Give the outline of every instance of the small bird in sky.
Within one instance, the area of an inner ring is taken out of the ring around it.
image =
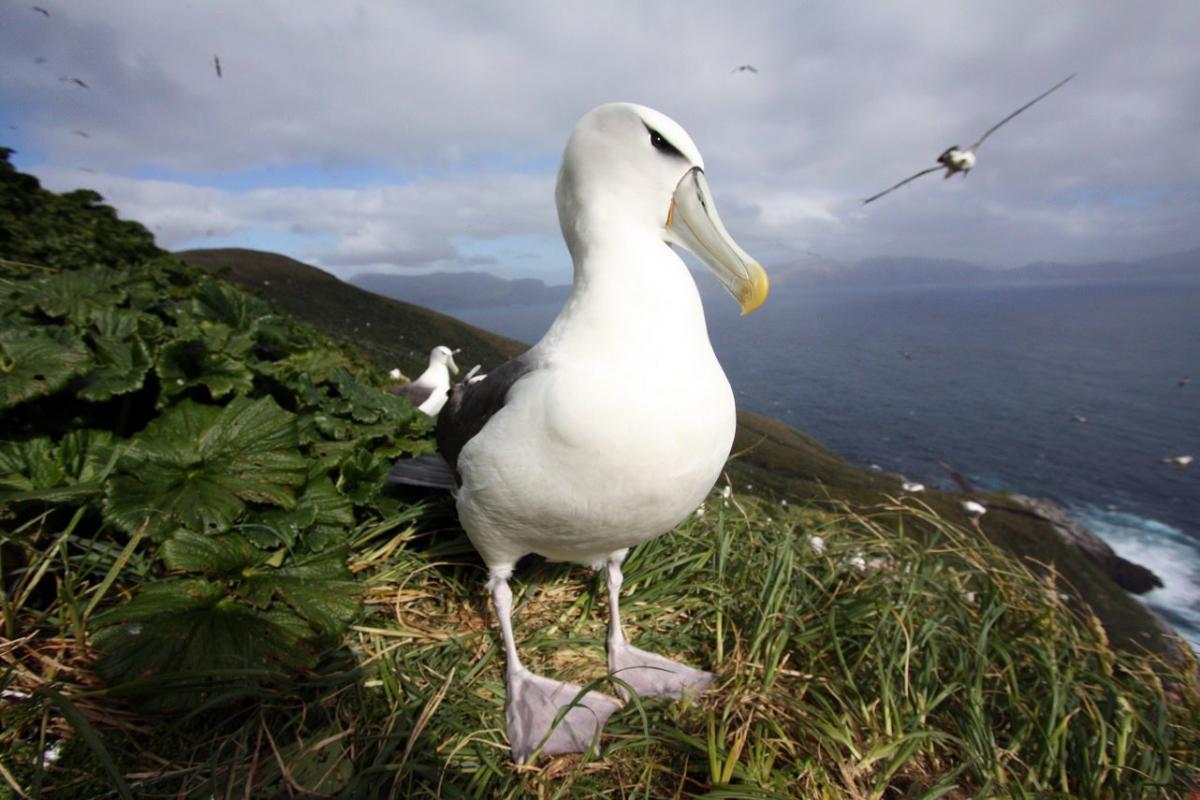
[[[86,89],[90,89],[90,87],[81,79],[77,77],[73,77],[61,76],[59,81],[63,82],[72,83]]]
[[[731,74],[739,72],[749,72],[753,74],[758,74],[758,69],[749,64],[742,64],[732,69]]]
[[[34,12],[39,13],[43,15],[48,18],[50,15],[49,11],[44,8],[37,6],[33,6],[32,9]]]
[[[218,78],[222,78],[222,70],[219,57],[214,54],[213,60],[213,64]]]
[[[83,138],[90,138],[89,134],[84,131],[80,130],[73,131],[74,134]]]
[[[1072,74],[1016,110],[991,127],[970,147],[963,149],[956,145],[947,148],[937,159],[937,165],[920,171],[885,190],[862,201],[864,205],[882,197],[891,192],[922,176],[942,169],[946,170],[944,177],[948,178],[957,173],[961,173],[965,176],[976,164],[976,151],[990,135],[1013,118],[1058,89],[1074,78],[1076,73]]]

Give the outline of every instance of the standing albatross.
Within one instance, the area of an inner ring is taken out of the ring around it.
[[[436,418],[448,399],[448,394],[451,387],[451,373],[458,374],[459,369],[453,358],[454,352],[445,346],[436,346],[431,352],[427,369],[411,383],[391,387],[388,391],[397,396],[407,397],[421,412]]]
[[[514,760],[524,763],[538,747],[549,755],[586,750],[619,702],[597,691],[580,695],[581,687],[531,673],[519,659],[511,625],[512,597],[508,582],[518,560],[529,553],[606,570],[610,612],[608,668],[641,695],[679,698],[708,687],[713,675],[635,648],[625,638],[618,613],[623,561],[630,547],[663,535],[684,519],[706,498],[728,457],[735,432],[735,397],[710,345],[698,290],[685,264],[669,245],[683,246],[703,260],[749,314],[766,299],[767,273],[732,240],[717,214],[696,145],[679,125],[656,110],[619,102],[594,109],[577,122],[566,147],[556,186],[556,203],[562,232],[575,267],[572,292],[547,333],[533,348],[476,381],[455,386],[435,430],[440,456],[397,462],[391,480],[453,488],[460,522],[489,568],[488,585],[500,625],[507,662],[507,727]]]

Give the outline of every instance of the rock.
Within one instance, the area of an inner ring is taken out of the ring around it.
[[[1141,594],[1163,586],[1162,580],[1151,570],[1117,555],[1108,544],[1092,532],[1069,517],[1063,509],[1051,500],[1016,494],[1005,495],[1015,506],[998,506],[993,503],[993,508],[1003,508],[1008,511],[1030,515],[1049,522],[1062,539],[1075,547],[1100,568],[1125,590],[1134,594]]]

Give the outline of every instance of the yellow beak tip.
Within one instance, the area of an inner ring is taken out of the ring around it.
[[[750,279],[743,286],[743,291],[739,294],[738,299],[742,316],[752,313],[758,309],[766,300],[769,293],[769,279],[765,270],[759,264],[753,264],[750,271]]]

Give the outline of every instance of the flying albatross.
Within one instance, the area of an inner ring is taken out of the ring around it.
[[[454,352],[445,346],[436,346],[431,352],[427,369],[414,380],[406,384],[390,387],[389,391],[396,396],[407,397],[422,412],[430,416],[436,417],[445,405],[451,385],[451,372],[457,376],[459,369],[453,358]]]
[[[1012,119],[1062,86],[1076,76],[1072,74],[1007,116],[987,130],[977,141],[968,148],[962,149],[956,144],[948,148],[937,158],[937,166],[929,167],[862,201],[864,205],[882,197],[916,179],[925,175],[942,169],[946,170],[944,178],[948,178],[957,173],[962,173],[964,177],[976,164],[976,151],[991,134]]]
[[[698,693],[711,683],[713,675],[631,646],[618,617],[623,561],[631,547],[662,535],[690,515],[709,494],[729,454],[735,430],[735,398],[710,344],[697,287],[683,260],[667,245],[683,247],[702,259],[748,314],[762,304],[768,292],[767,273],[734,242],[719,219],[696,145],[678,124],[657,111],[631,103],[598,106],[580,119],[568,141],[557,180],[556,202],[561,229],[575,267],[572,293],[546,334],[533,348],[477,380],[456,385],[435,429],[440,456],[396,462],[391,480],[454,489],[460,522],[489,568],[488,582],[506,653],[507,731],[514,759],[522,764],[539,748],[548,755],[587,750],[619,703],[610,696],[529,672],[519,657],[511,625],[512,601],[509,580],[519,559],[530,553],[606,570],[610,616],[608,660],[609,670],[642,696],[679,697]]]

